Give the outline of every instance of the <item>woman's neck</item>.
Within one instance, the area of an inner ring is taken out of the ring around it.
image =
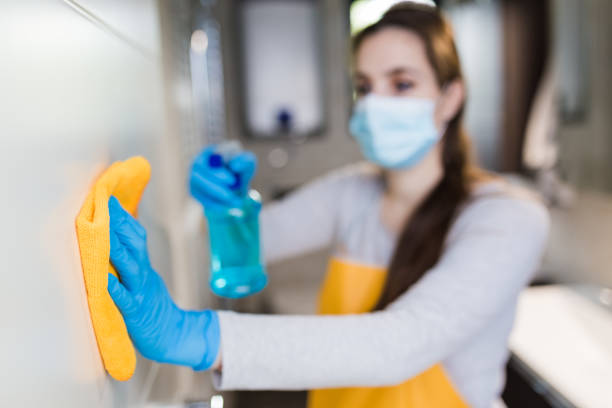
[[[415,166],[407,169],[389,170],[385,171],[385,191],[383,199],[382,218],[384,223],[391,231],[398,232],[402,229],[405,222],[439,182],[443,176],[443,168],[441,160],[441,144],[438,144],[422,161]]]

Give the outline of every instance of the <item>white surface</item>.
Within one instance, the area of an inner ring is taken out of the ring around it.
[[[99,18],[123,36],[144,49],[150,54],[158,56],[161,54],[160,31],[159,18],[155,0],[63,0],[69,3],[72,2],[84,8]]]
[[[563,396],[578,407],[585,408],[612,408],[612,313],[565,287],[554,286],[530,288],[520,298],[516,323],[511,336],[510,343],[511,350],[524,362]]]
[[[138,153],[147,156],[155,164],[153,150],[163,128],[161,68],[158,64],[60,1],[4,1],[0,7],[0,139],[0,184],[3,190],[0,202],[0,249],[3,267],[0,303],[2,330],[0,341],[0,360],[4,368],[0,374],[0,405],[20,407],[118,407],[138,404],[150,364],[139,359],[136,376],[129,382],[120,384],[110,380],[103,370],[88,312],[74,225],[75,219],[89,187],[96,176],[110,161]],[[156,12],[149,3],[139,2],[143,6],[121,10],[130,13],[131,25],[138,26],[141,18]],[[152,195],[157,185],[154,180],[146,195]],[[159,234],[151,233],[152,239],[159,239]],[[121,8],[121,2],[114,2],[116,8]],[[163,251],[155,254],[163,259]]]
[[[322,86],[320,53],[317,44],[318,26],[315,1],[286,1],[264,0],[264,1],[243,1],[242,36],[244,55],[243,67],[246,71],[246,116],[248,129],[264,136],[278,132],[277,114],[282,109],[286,109],[292,113],[293,130],[299,133],[312,132],[322,125],[324,104],[321,95]]]

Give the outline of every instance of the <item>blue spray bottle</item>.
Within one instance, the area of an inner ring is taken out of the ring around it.
[[[205,212],[208,223],[211,264],[210,286],[212,291],[219,296],[231,298],[241,298],[261,291],[267,285],[267,274],[261,260],[261,253],[259,227],[259,215],[261,208],[261,198],[258,192],[252,189],[245,193],[238,190],[241,184],[238,178],[235,185],[231,187],[237,195],[243,197],[239,206],[228,208],[212,209]],[[214,154],[210,156],[209,164],[213,167],[227,166],[232,157],[239,153],[242,149],[238,142],[227,142],[217,146]]]

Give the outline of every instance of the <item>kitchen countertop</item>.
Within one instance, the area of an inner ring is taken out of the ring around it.
[[[573,406],[588,408],[612,408],[612,308],[612,290],[589,286],[573,286],[551,285],[528,288],[520,297],[516,321],[510,340],[510,348],[515,358],[519,360],[528,374],[542,390],[559,397],[560,406]]]

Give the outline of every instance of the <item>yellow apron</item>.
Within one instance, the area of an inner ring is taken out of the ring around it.
[[[314,390],[309,393],[308,408],[393,408],[397,407],[408,408],[463,408],[468,406],[453,387],[446,375],[441,364],[437,364],[420,374],[398,385],[383,387],[368,387]],[[383,268],[361,265],[336,258],[332,258],[329,264],[327,274],[319,298],[319,314],[333,314],[366,313],[373,309],[382,291],[386,272]]]

